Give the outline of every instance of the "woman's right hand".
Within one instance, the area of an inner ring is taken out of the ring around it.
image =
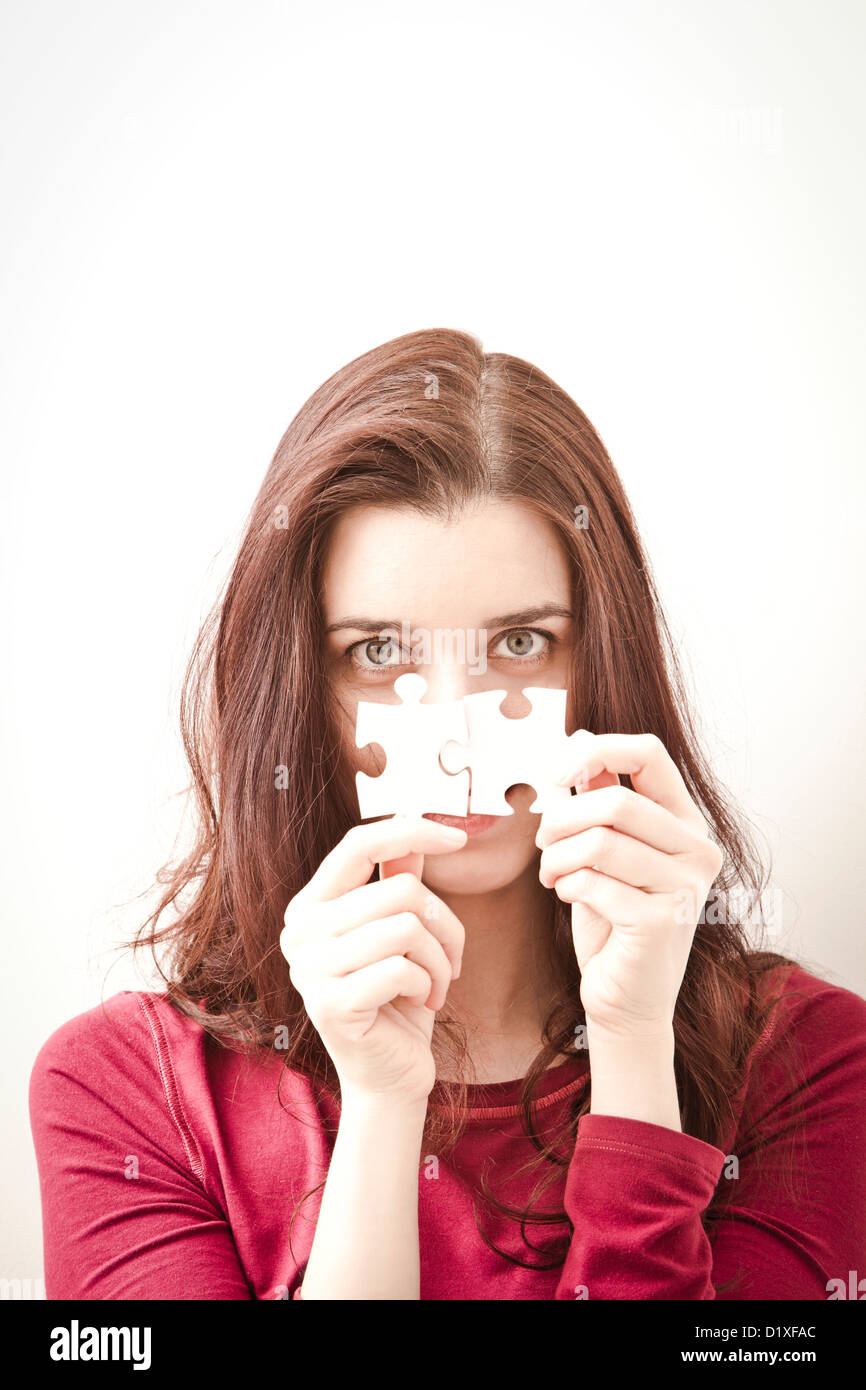
[[[466,833],[427,819],[402,816],[353,827],[326,857],[315,874],[288,905],[279,943],[290,968],[290,977],[335,1066],[343,1092],[389,1097],[413,1105],[426,1100],[435,1082],[435,1064],[430,1046],[436,1010],[443,1006],[450,983],[460,972],[466,932],[455,914],[421,882],[419,874],[403,872],[368,883],[376,863],[405,859],[420,866],[423,855],[450,852],[466,844]]]

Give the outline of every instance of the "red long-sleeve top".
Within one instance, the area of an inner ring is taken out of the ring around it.
[[[723,1148],[659,1125],[590,1112],[580,1119],[570,1161],[544,1196],[542,1210],[565,1209],[572,1226],[528,1226],[529,1247],[515,1221],[481,1206],[481,1225],[496,1245],[537,1264],[552,1241],[569,1240],[564,1260],[555,1269],[522,1269],[486,1246],[472,1208],[482,1166],[496,1195],[524,1206],[538,1175],[512,1176],[536,1152],[522,1128],[517,1106],[520,1080],[470,1088],[471,1120],[451,1155],[421,1155],[419,1178],[421,1299],[501,1299],[824,1300],[866,1275],[866,1000],[794,967],[785,981],[789,992],[754,1049]],[[327,1177],[339,1102],[270,1052],[257,1061],[219,1045],[159,993],[124,991],[57,1028],[38,1053],[30,1079],[30,1110],[43,1207],[46,1294],[49,1299],[290,1299],[299,1297],[322,1189],[291,1219],[297,1200]],[[536,1127],[551,1134],[589,1080],[585,1055],[549,1069],[540,1082]],[[782,1056],[788,1032],[795,1029],[805,1067],[799,1096]],[[720,1185],[730,1197],[723,1219],[704,1229],[701,1218]]]

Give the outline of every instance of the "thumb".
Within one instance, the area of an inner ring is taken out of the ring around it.
[[[378,867],[380,879],[391,877],[401,873],[408,872],[417,876],[420,880],[422,876],[424,860],[424,855],[416,852],[411,852],[399,858],[381,862]]]

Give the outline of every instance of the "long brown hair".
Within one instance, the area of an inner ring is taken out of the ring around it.
[[[626,494],[599,435],[572,399],[537,367],[507,354],[485,353],[474,335],[435,328],[398,337],[350,362],[315,391],[284,433],[254,503],[233,571],[195,646],[182,695],[182,727],[199,817],[197,839],[188,857],[160,874],[163,895],[133,945],[165,948],[167,970],[157,961],[171,1001],[222,1043],[259,1055],[280,1037],[286,1065],[338,1094],[337,1073],[292,984],[279,942],[285,907],[359,816],[351,768],[345,764],[324,662],[320,578],[334,522],[352,505],[413,506],[428,514],[449,515],[477,497],[517,499],[547,518],[558,534],[571,567],[576,634],[569,683],[569,728],[655,734],[662,740],[726,856],[705,921],[697,931],[675,1012],[675,1068],[684,1131],[718,1147],[726,1133],[748,1058],[767,1023],[774,1000],[758,985],[763,975],[789,958],[749,947],[743,923],[743,902],[759,922],[767,877],[746,821],[714,778],[699,745],[676,655]],[[501,1204],[483,1181],[480,1197],[522,1223],[568,1224],[563,1213],[532,1214],[539,1196],[568,1161],[579,1117],[589,1109],[589,1090],[576,1100],[562,1133],[549,1143],[535,1133],[532,1102],[535,1085],[553,1060],[574,1054],[575,1031],[584,1021],[568,908],[551,893],[554,926],[549,940],[562,991],[546,1023],[544,1045],[523,1083],[520,1114],[537,1150],[541,1176],[526,1212]],[[464,1034],[446,1006],[437,1016],[432,1049],[464,1078],[456,1088],[435,1085],[424,1136],[432,1152],[448,1152],[462,1132],[473,1071]],[[562,1232],[530,1267],[551,1268],[562,1262],[569,1235]]]

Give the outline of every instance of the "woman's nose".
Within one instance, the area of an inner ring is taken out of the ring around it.
[[[424,696],[425,703],[439,703],[461,700],[466,697],[492,689],[505,691],[500,709],[506,718],[520,718],[532,712],[530,702],[522,693],[522,684],[531,685],[532,681],[529,677],[516,688],[490,670],[478,671],[463,662],[444,662],[418,665],[415,669],[427,681],[427,689]]]
[[[460,700],[466,696],[485,688],[483,683],[465,664],[449,663],[437,663],[417,667],[417,673],[423,676],[427,684],[424,700],[430,703],[441,703]]]

